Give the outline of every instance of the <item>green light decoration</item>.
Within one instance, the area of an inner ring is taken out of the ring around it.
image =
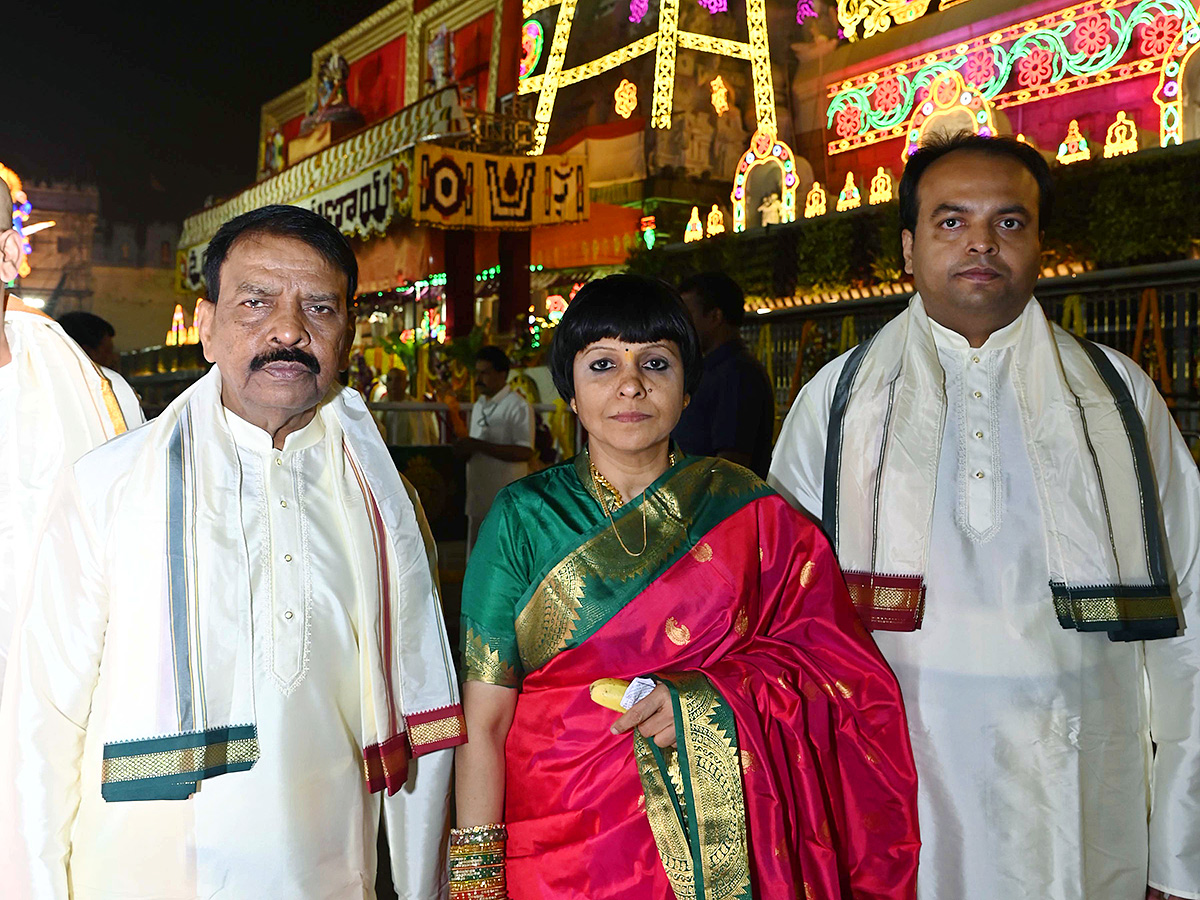
[[[1163,108],[1163,142],[1179,132],[1178,113],[1169,109],[1172,102],[1178,107],[1178,78],[1165,75],[1171,61],[1177,59],[1176,72],[1182,72],[1184,55],[1194,48],[1179,49],[1191,37],[1200,44],[1197,9],[1185,0],[1142,0],[1113,4],[1081,3],[1006,27],[992,33],[829,86],[827,126],[837,137],[826,146],[830,156],[880,141],[907,137],[906,125],[918,103],[924,101],[932,84],[948,73],[957,72],[994,108],[1005,108],[1152,73],[1161,69],[1164,73],[1156,99]],[[1172,27],[1180,34],[1172,41]]]

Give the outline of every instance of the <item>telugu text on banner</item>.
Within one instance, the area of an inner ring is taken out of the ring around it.
[[[533,226],[583,221],[588,217],[587,163],[585,157],[509,157],[467,152],[434,145],[418,144],[413,151],[413,183],[412,218],[416,221],[444,228],[527,229]]]

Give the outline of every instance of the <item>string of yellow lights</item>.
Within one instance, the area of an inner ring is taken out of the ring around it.
[[[657,31],[598,58],[565,70],[563,65],[578,0],[524,0],[522,8],[526,17],[558,4],[559,10],[544,73],[521,80],[517,90],[522,94],[538,94],[533,145],[529,155],[540,155],[544,149],[559,88],[590,79],[654,50],[656,54],[650,125],[667,130],[671,125],[677,49],[681,48],[750,62],[758,128],[774,133],[777,129],[774,92],[771,71],[765,0],[747,0],[747,21],[749,41],[745,43],[700,33],[679,30],[679,0],[661,0]]]
[[[559,83],[559,76],[562,69],[572,24],[577,5],[577,0],[562,0],[546,68],[542,82],[539,100],[535,113],[534,145],[528,155],[540,155],[544,150]]]
[[[771,71],[765,0],[747,0],[746,4],[752,75],[758,128],[773,133],[777,132],[777,126],[772,78]]]
[[[678,37],[680,48],[706,52],[728,57],[747,60],[751,60],[751,46],[747,43],[692,32],[680,31]]]
[[[678,29],[679,7],[679,0],[661,0],[658,33],[659,38],[656,55],[651,122],[653,127],[667,129],[671,127],[676,56],[679,39]]]
[[[524,0],[522,7],[523,18],[527,19],[530,18],[538,12],[559,4],[563,0]]]

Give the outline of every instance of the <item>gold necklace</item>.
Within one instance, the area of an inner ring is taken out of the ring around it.
[[[623,503],[623,498],[620,493],[599,471],[593,462],[589,461],[590,473],[603,511],[608,519],[613,532],[624,552],[631,557],[636,558],[641,556],[645,551],[648,545],[648,533],[646,503],[644,489],[641,498],[641,505],[643,524],[643,547],[636,553],[630,550],[625,544],[618,530],[610,510],[604,499],[606,491],[612,496]],[[674,452],[670,452],[668,460],[668,468],[673,467],[676,461]]]

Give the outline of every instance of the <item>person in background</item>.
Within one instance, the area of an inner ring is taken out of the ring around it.
[[[672,436],[688,454],[722,458],[746,467],[765,479],[769,466],[775,419],[774,391],[762,366],[750,353],[738,334],[745,317],[744,293],[733,279],[719,271],[690,276],[679,285],[679,292],[695,324],[704,358],[704,370],[700,383]]]
[[[115,329],[108,321],[93,313],[82,311],[72,311],[59,316],[57,321],[63,329],[101,369],[102,374],[109,380],[116,395],[129,428],[133,428],[145,421],[137,395],[125,379],[119,374],[120,358],[114,347]]]
[[[5,900],[212,898],[360,898],[373,896],[382,805],[396,891],[405,900],[438,900],[443,895],[452,747],[466,738],[441,610],[430,534],[415,495],[399,475],[358,392],[333,385],[347,360],[357,263],[347,239],[330,222],[299,206],[267,206],[235,218],[218,229],[205,252],[206,299],[197,306],[197,326],[211,369],[152,422],[87,455],[63,476],[38,539],[25,617],[16,630],[0,722],[0,891]]]
[[[466,460],[466,511],[468,519],[467,554],[471,552],[483,520],[500,489],[528,474],[528,463],[534,452],[534,419],[532,407],[523,397],[506,386],[511,365],[508,357],[496,346],[483,346],[476,355],[475,384],[479,395],[472,409],[468,436],[454,444],[456,455]]]
[[[0,689],[4,682],[10,636],[19,613],[18,604],[33,559],[33,536],[45,513],[59,476],[85,453],[126,430],[127,423],[111,386],[75,342],[51,318],[27,306],[5,286],[17,278],[23,258],[22,241],[12,222],[14,184],[0,178]]]
[[[857,606],[904,689],[918,773],[922,838],[919,889],[921,899],[1042,898],[1049,900],[1139,900],[1166,895],[1200,898],[1200,476],[1155,385],[1132,360],[1054,326],[1032,293],[1041,268],[1041,237],[1052,209],[1052,175],[1039,151],[1011,138],[981,138],[968,133],[929,142],[908,159],[899,190],[904,261],[920,293],[872,338],[825,366],[799,393],[776,446],[769,479],[787,497],[824,523]]]

